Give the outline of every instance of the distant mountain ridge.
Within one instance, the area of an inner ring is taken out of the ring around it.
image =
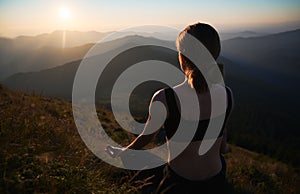
[[[101,40],[109,34],[115,34],[111,37],[120,38],[135,34],[150,38],[153,37],[174,42],[178,33],[172,32],[168,34],[160,32],[135,32],[131,31],[109,32],[102,32],[90,31],[86,32],[72,31],[63,31],[59,30],[51,33],[47,33],[34,36],[21,36],[14,38],[0,38],[0,81],[15,73],[24,72],[36,71],[53,67],[82,58],[92,45]],[[263,34],[251,31],[243,31],[236,33],[221,33],[221,39],[227,39],[239,37],[255,37]]]
[[[20,36],[13,39],[0,37],[0,81],[16,73],[23,72],[40,71],[38,70],[47,69],[67,63],[76,60],[81,59],[94,44],[100,41],[103,41],[102,53],[111,50],[113,46],[113,39],[122,39],[117,44],[121,44],[122,40],[127,41],[125,37],[143,34],[147,38],[159,37],[165,40],[175,40],[175,34],[171,35],[167,35],[162,33],[140,32],[134,32],[130,31],[122,32],[107,32],[103,33],[91,31],[92,32],[62,31],[53,31],[55,32],[33,36]],[[112,42],[107,44],[103,42]],[[115,45],[116,48],[121,45]]]
[[[296,30],[269,35],[257,37],[243,38],[235,38],[230,40],[226,40],[222,42],[222,54],[228,58],[235,61],[244,64],[248,64],[260,68],[266,69],[270,71],[275,71],[281,73],[285,73],[291,75],[295,73],[297,76],[300,72],[300,55],[298,54],[300,49],[300,29]]]
[[[15,38],[1,38],[4,39],[9,40],[13,42],[14,46],[22,47],[26,47],[30,44],[32,46],[26,49],[35,49],[45,47],[56,47],[61,48],[63,45],[62,40],[63,42],[63,36],[65,36],[65,41],[64,46],[67,47],[72,47],[81,46],[85,44],[97,42],[103,38],[111,32],[105,32],[89,31],[85,32],[77,31],[73,31],[65,30],[67,31],[60,30],[56,30],[51,33],[47,33],[41,34],[34,36],[19,36]]]
[[[65,64],[65,63],[76,60],[81,59],[91,47],[94,43],[102,39],[108,33],[90,32],[65,31],[65,35],[63,31],[56,31],[49,34],[43,34],[35,36],[22,36],[12,39],[4,38],[0,38],[0,80],[2,80],[13,74],[21,72],[37,71],[39,70],[46,69]],[[65,46],[63,47],[63,41]]]
[[[220,33],[220,38],[222,41],[231,39],[241,37],[239,38],[244,38],[255,37],[267,35],[266,33],[261,33],[253,31],[247,30],[246,31],[236,32],[226,32]]]
[[[26,48],[20,49],[8,48],[4,45],[7,48],[3,48],[3,44],[0,43],[0,80],[2,80],[13,74],[21,72],[25,72],[36,71],[50,68],[64,64],[70,61],[77,60],[83,58],[86,53],[94,44],[87,44],[82,46],[66,48],[50,47],[43,47],[35,49],[31,49],[27,50]]]

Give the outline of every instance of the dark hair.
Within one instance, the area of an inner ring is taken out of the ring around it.
[[[185,73],[189,83],[197,92],[201,92],[208,91],[208,86],[203,75],[193,62],[190,61],[187,57],[183,55],[180,51],[185,50],[184,45],[184,39],[187,33],[188,33],[194,37],[202,43],[210,53],[214,59],[217,59],[220,53],[221,48],[220,43],[220,39],[218,34],[216,30],[211,26],[207,24],[203,23],[197,23],[192,25],[187,26],[179,35],[176,42],[177,48],[179,52],[179,60],[182,71]]]

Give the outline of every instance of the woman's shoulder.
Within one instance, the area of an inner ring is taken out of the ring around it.
[[[158,101],[165,102],[165,90],[168,88],[165,88],[161,89],[155,92],[153,96],[152,97],[152,101]]]

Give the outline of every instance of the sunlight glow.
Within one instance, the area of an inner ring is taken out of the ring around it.
[[[71,15],[71,12],[69,8],[64,6],[63,6],[59,8],[59,16],[64,20],[66,20],[70,19]]]

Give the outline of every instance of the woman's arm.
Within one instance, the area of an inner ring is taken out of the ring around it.
[[[142,148],[152,141],[155,137],[157,135],[158,131],[155,132],[148,135],[144,135],[147,130],[150,130],[148,129],[150,118],[150,116],[149,116],[144,129],[142,133],[136,138],[126,147],[121,148],[108,145],[105,150],[108,154],[115,158],[115,157],[120,156],[126,152],[126,151],[131,149],[138,150]]]
[[[220,151],[223,155],[224,154],[228,153],[229,150],[227,142],[227,128],[225,128],[223,132],[223,135],[221,145]]]
[[[113,157],[115,157],[119,156],[129,149],[140,149],[142,148],[151,142],[156,136],[159,132],[159,127],[158,125],[160,121],[162,121],[163,117],[164,116],[160,115],[161,111],[155,111],[151,110],[153,109],[152,105],[154,101],[159,101],[164,104],[166,104],[164,94],[161,90],[154,94],[151,100],[149,107],[149,116],[142,133],[136,138],[126,147],[121,148],[108,145],[105,151]],[[154,129],[158,129],[154,132],[153,131]],[[151,113],[152,115],[152,121],[151,118]]]
[[[127,146],[126,149],[137,149],[137,150],[142,148],[148,144],[155,138],[159,131],[157,131],[154,133],[147,135],[143,135],[147,129],[147,128],[149,125],[150,119],[150,115],[147,121],[144,129],[142,133]]]
[[[143,132],[127,146],[125,150],[128,149],[140,149],[142,148],[151,142],[156,136],[159,132],[159,130],[158,130],[153,133],[148,134],[147,132],[154,129],[151,128],[154,126],[158,127],[156,126],[158,125],[153,125],[153,124],[149,122],[157,122],[155,121],[151,121],[151,113],[153,114],[151,110],[152,106],[152,103],[155,101],[159,101],[165,104],[164,99],[164,93],[160,90],[154,94],[151,100],[149,107],[149,116],[144,128]],[[155,117],[157,117],[157,115],[153,115],[153,119]],[[148,135],[143,135],[146,134]]]
[[[227,102],[227,107],[228,105],[227,109],[229,110],[226,110],[227,118],[224,122],[225,122],[225,128],[224,128],[222,140],[220,149],[220,153],[224,154],[229,152],[229,148],[227,142],[227,125],[226,127],[229,118],[231,114],[234,104],[233,95],[231,89],[228,87],[226,87],[227,97],[228,101]]]

